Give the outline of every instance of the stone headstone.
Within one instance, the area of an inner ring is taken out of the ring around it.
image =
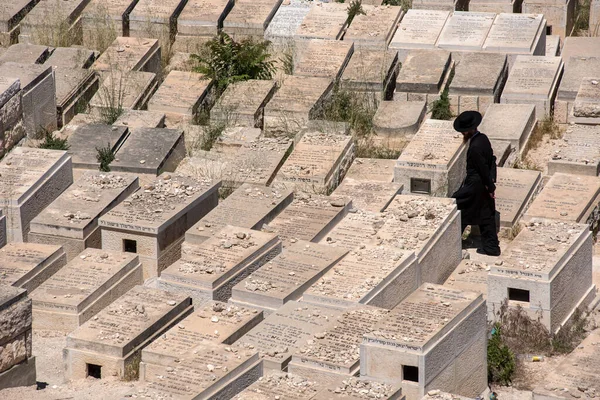
[[[425,117],[427,110],[427,105],[426,101],[383,101],[379,105],[373,119],[374,129],[377,134],[374,140],[380,141],[387,147],[400,150],[404,148],[408,140],[412,139],[418,130]]]
[[[135,254],[131,254],[95,249],[86,249],[78,256],[40,285],[31,295],[33,303],[34,322],[32,326],[36,329],[55,330],[67,333],[74,330],[122,295],[135,286],[142,283],[142,269],[139,259]]]
[[[242,228],[261,229],[262,225],[271,221],[293,200],[293,192],[286,190],[282,191],[259,185],[243,184],[185,233],[185,241],[194,244],[199,244],[211,237],[227,225],[234,225]]]
[[[437,46],[444,49],[451,50],[460,50],[481,51],[489,32],[496,17],[495,13],[471,12],[455,11],[448,19],[442,30],[438,39]]]
[[[563,68],[563,64],[561,58],[557,57],[552,57],[530,56],[518,55],[512,67],[501,97],[501,103],[524,104],[532,104],[536,105],[536,116],[540,121],[549,115],[558,89],[558,82],[561,76]]]
[[[328,244],[332,246],[344,248],[348,250],[353,250],[375,238],[376,234],[385,222],[385,218],[382,214],[358,210],[355,212],[348,213],[345,217],[332,231],[328,233],[326,237],[319,242],[321,243]]]
[[[186,2],[181,0],[139,0],[129,15],[129,35],[133,37],[143,37],[141,38],[151,37],[159,40],[162,46],[167,46],[171,41],[177,31],[177,20]]]
[[[88,321],[67,336],[67,342],[63,353],[65,362],[65,378],[70,379],[84,379],[89,373],[90,366],[100,367],[94,371],[101,379],[115,375],[125,379],[136,379],[139,373],[139,351],[163,334],[175,323],[183,318],[192,311],[191,299],[185,295],[167,292],[144,286],[136,286],[129,291]]]
[[[32,219],[57,198],[73,181],[71,160],[64,151],[37,149],[18,147],[0,161],[0,204],[4,213],[7,217],[7,236],[9,242],[22,242],[26,241]]]
[[[314,335],[322,332],[333,323],[342,312],[331,308],[321,306],[317,307],[309,304],[293,301],[289,301],[267,317],[253,329],[236,342],[236,346],[257,350],[263,362],[263,368],[265,375],[271,371],[281,371],[287,366],[293,354],[310,340],[314,340]]]
[[[556,35],[547,35],[546,38],[546,50],[545,55],[548,56],[557,56],[561,55],[561,40],[560,36]]]
[[[310,10],[296,30],[295,34],[295,38],[297,42],[309,39],[324,39],[337,40],[342,37],[344,29],[347,25],[348,16],[346,4],[328,3],[316,3]]]
[[[137,3],[129,0],[112,0],[108,1],[102,0],[91,0],[88,5],[83,11],[81,16],[82,34],[83,32],[82,44],[88,48],[95,49],[100,51],[104,50],[111,43],[106,43],[107,40],[105,31],[117,37],[121,37],[129,35],[129,15]]]
[[[111,152],[116,153],[121,147],[128,137],[130,133],[127,127],[119,126],[117,127],[109,125],[99,124],[91,124],[77,127],[73,133],[68,139],[69,148],[67,152],[72,158],[73,167],[78,168],[98,170],[100,163],[96,157],[99,148],[110,148]]]
[[[396,79],[398,71],[398,59],[397,52],[392,50],[374,50],[361,47],[357,47],[343,73],[341,77],[341,87],[349,90],[363,92],[373,92],[378,94],[380,99],[386,100],[392,98]]]
[[[495,312],[506,299],[510,308],[519,306],[530,316],[538,319],[549,331],[554,333],[570,319],[577,308],[585,308],[595,296],[595,286],[592,282],[592,254],[593,250],[592,235],[587,225],[551,220],[541,220],[533,219],[504,250],[497,263],[491,267],[488,277],[488,316],[490,320],[495,320]]]
[[[512,228],[516,224],[527,208],[533,199],[539,188],[541,181],[541,173],[537,171],[524,170],[507,168],[498,168],[496,187],[496,209],[500,214],[500,227]]]
[[[80,17],[83,10],[91,0],[77,0],[47,1],[39,1],[34,8],[27,14],[20,24],[19,42],[24,43],[49,44],[54,40],[62,40],[57,37],[59,37],[70,44],[80,43],[82,39]]]
[[[161,48],[157,39],[151,38],[125,37],[117,37],[108,48],[95,62],[92,67],[95,71],[108,72],[116,70],[124,72],[131,71],[137,71],[159,73],[160,69]]]
[[[29,11],[37,4],[39,0],[19,0],[0,4],[0,46],[6,47],[17,42],[20,29],[19,24]]]
[[[346,178],[350,178],[358,181],[377,182],[389,182],[393,181],[394,168],[396,160],[368,158],[355,158],[352,164],[346,174]]]
[[[80,68],[87,69],[93,64],[97,56],[96,51],[77,47],[56,47],[50,56],[43,64],[55,66],[56,67],[73,68]]]
[[[361,376],[385,382],[397,382],[402,380],[402,390],[408,399],[419,399],[430,390],[437,388],[443,390],[447,388],[454,393],[473,398],[487,387],[486,357],[487,330],[486,325],[486,306],[481,294],[456,290],[438,285],[424,284],[404,300],[366,334],[360,347],[361,359]],[[445,354],[442,362],[439,357],[440,352]]]
[[[117,126],[127,126],[131,131],[141,128],[165,128],[165,115],[164,113],[139,110],[126,109],[113,124]]]
[[[0,249],[0,255],[3,261],[0,267],[0,285],[19,287],[25,289],[30,293],[67,263],[66,255],[62,247],[54,245],[49,245],[29,243],[10,243]]]
[[[400,61],[404,62],[406,51],[404,50],[413,48],[420,49],[431,49],[435,47],[440,34],[450,14],[450,11],[436,10],[429,10],[409,9],[402,19],[394,36],[389,46],[390,49],[399,50],[401,54]]]
[[[575,10],[576,2],[572,0],[527,0],[522,2],[522,8],[521,12],[525,14],[543,14],[547,21],[549,33],[560,36],[562,38],[572,35],[576,18]]]
[[[78,68],[72,68],[59,66],[54,68],[56,88],[57,116],[58,128],[61,128],[69,122],[76,114],[80,110],[86,107],[89,101],[98,89],[99,85],[99,78],[94,71],[88,69]]]
[[[294,61],[293,71],[294,75],[303,76],[328,78],[336,80],[340,78],[354,51],[354,46],[352,42],[333,40],[313,39],[305,42],[297,51]]]
[[[211,110],[211,121],[226,123],[229,126],[238,126],[262,128],[263,126],[264,107],[272,98],[276,90],[276,82],[271,80],[249,80],[241,82],[237,82],[228,86],[215,105]]]
[[[314,398],[314,400],[351,400],[369,398],[378,398],[392,400],[399,400],[404,398],[401,387],[363,378],[350,377],[339,382],[335,382],[331,384],[326,388],[320,391]]]
[[[443,285],[454,290],[469,292],[481,293],[485,299],[487,297],[488,283],[488,271],[490,270],[490,266],[484,262],[468,259],[464,259],[455,270]]]
[[[600,108],[597,104],[600,99],[599,79],[592,77],[587,77],[582,79],[580,88],[579,88],[573,107],[574,122],[579,123],[594,124],[596,125],[600,123]]]
[[[522,54],[527,54],[541,56],[545,55],[546,22],[543,14],[523,14],[499,13],[496,17],[484,43],[483,50],[496,52]]]
[[[105,72],[100,78],[101,82],[99,89],[89,103],[92,113],[98,116],[102,119],[111,119],[115,109],[141,109],[146,107],[149,99],[156,89],[158,83],[156,74],[148,72],[128,71],[129,72],[115,71]]]
[[[224,19],[233,6],[233,0],[191,0],[186,3],[177,20],[177,30],[178,34],[189,36],[205,36],[212,37],[218,33],[218,29],[222,28]]]
[[[553,174],[558,172],[568,174],[597,176],[600,172],[600,150],[597,145],[599,139],[600,127],[596,126],[580,125],[570,125],[562,138],[554,144],[553,150],[548,165],[548,174]]]
[[[292,300],[299,300],[307,289],[345,256],[347,252],[345,249],[336,248],[325,245],[307,242],[302,240],[288,245],[284,252],[261,267],[235,286],[232,291],[231,303],[265,310],[270,313],[275,311],[284,304]]]
[[[397,26],[403,15],[402,7],[398,6],[383,6],[363,5],[363,12],[356,15],[344,36],[344,40],[354,41],[355,46],[374,49],[386,50],[395,32]]]
[[[312,400],[323,386],[320,381],[309,379],[296,375],[283,372],[274,372],[263,377],[233,398],[233,400],[266,400],[278,397],[282,399],[299,400]]]
[[[569,58],[565,58],[565,71],[560,81],[560,85],[556,98],[554,110],[554,120],[558,123],[562,123],[573,122],[573,104],[581,87],[582,80],[587,77],[594,77],[600,75],[600,57],[573,56]]]
[[[217,205],[219,182],[197,180],[193,178],[165,173],[151,181],[100,218],[98,223],[101,228],[103,249],[109,250],[131,252],[139,255],[144,267],[144,279],[158,276],[162,270],[179,258],[180,247],[186,230],[198,221]]]
[[[294,34],[301,24],[305,17],[309,12],[314,3],[307,0],[291,0],[288,2],[282,3],[265,31],[264,38],[270,41],[273,47],[284,51],[288,51],[294,48]]]
[[[30,233],[28,237],[28,242],[47,244],[55,244],[63,247],[67,255],[68,260],[71,260],[88,247],[101,248],[101,235],[97,219],[116,206],[132,193],[138,189],[138,177],[127,174],[117,175],[109,173],[103,173],[87,171],[53,202],[32,220]]]
[[[452,122],[446,121],[440,121],[427,119],[400,156],[396,162],[394,182],[404,185],[404,193],[419,194],[442,197],[449,196],[458,189],[464,178],[466,158],[466,146],[461,135],[454,131]]]
[[[233,8],[223,22],[223,31],[231,36],[238,41],[247,38],[259,39],[262,40],[269,24],[282,2],[282,0],[237,0]]]
[[[255,142],[260,139],[265,139],[260,137],[262,133],[261,129],[257,128],[243,127],[229,127],[224,129],[222,133],[213,145],[213,149],[214,149],[221,153],[230,153],[235,154],[243,147]]]
[[[338,223],[343,219],[352,205],[350,197],[346,196],[324,196],[301,193],[296,193],[293,201],[280,214],[267,224],[263,225],[262,230],[268,232],[277,234],[283,242],[285,247],[295,243],[299,240],[314,242],[318,242]]]
[[[497,140],[508,141],[519,155],[524,150],[532,132],[536,125],[536,120],[535,105],[531,104],[526,105],[522,104],[491,104],[486,111],[480,126],[479,130],[485,134],[491,140]]]
[[[49,57],[51,52],[48,46],[22,43],[18,43],[11,46],[4,52],[0,56],[0,64],[6,62],[15,62],[25,64],[43,64]]]
[[[373,212],[380,212],[384,211],[397,194],[401,193],[403,188],[401,184],[393,182],[374,182],[358,181],[351,178],[345,178],[344,180],[333,193],[333,195],[344,196],[352,199],[352,207],[356,209]]]
[[[281,252],[281,243],[278,237],[273,234],[227,225],[212,237],[197,245],[183,243],[181,259],[160,273],[159,287],[168,290],[186,292],[195,299],[208,299],[226,301],[231,297],[232,288]]]
[[[396,92],[418,93],[431,94],[438,94],[445,88],[441,85],[445,82],[447,75],[452,68],[452,60],[450,52],[443,50],[410,50],[403,64],[397,79],[397,83]]]
[[[0,333],[0,345],[3,349],[0,364],[0,389],[14,387],[35,385],[36,377],[35,357],[32,356],[32,310],[31,301],[27,296],[26,290],[9,286],[0,286],[0,322],[2,326]]]

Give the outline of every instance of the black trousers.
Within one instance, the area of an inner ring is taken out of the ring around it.
[[[478,225],[480,232],[482,245],[482,249],[487,253],[491,254],[495,254],[500,252],[499,242],[497,234],[496,224],[496,220],[495,216],[490,216],[490,217],[482,219]],[[461,227],[461,235],[465,229],[468,224],[463,223]]]

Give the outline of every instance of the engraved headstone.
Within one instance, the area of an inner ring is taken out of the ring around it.
[[[249,80],[241,82],[237,82],[229,85],[211,110],[211,121],[226,123],[229,126],[240,126],[262,128],[263,124],[264,107],[272,98],[276,90],[276,82],[271,80]]]
[[[352,21],[344,36],[344,40],[354,41],[355,46],[374,49],[386,50],[390,42],[398,24],[404,14],[400,6],[374,6],[365,4],[363,7],[363,13],[358,13]]]
[[[464,259],[459,265],[444,284],[447,287],[456,290],[480,293],[484,296],[484,300],[487,296],[488,284],[488,271],[490,270],[490,266],[484,262],[467,259]]]
[[[223,31],[238,41],[247,38],[259,39],[262,40],[269,24],[282,2],[282,0],[236,0],[235,5],[223,22]]]
[[[513,228],[525,211],[537,192],[541,181],[541,172],[535,171],[506,168],[498,168],[496,187],[496,209],[500,214],[500,227]]]
[[[160,71],[161,48],[157,39],[149,38],[125,37],[117,37],[95,62],[92,67],[97,71],[105,72],[116,69],[124,72],[131,71],[137,71],[157,73]]]
[[[520,54],[528,54],[540,56],[545,56],[546,34],[546,21],[543,14],[524,14],[500,13],[496,17],[483,46],[483,50],[496,52]]]
[[[554,144],[551,159],[548,163],[548,174],[550,175],[558,172],[568,174],[597,176],[600,172],[600,149],[598,148],[599,140],[600,127],[596,126],[582,125],[570,125],[561,139]]]
[[[295,32],[295,37],[297,42],[309,39],[324,39],[337,40],[341,38],[348,19],[347,7],[345,4],[333,3],[317,3],[312,7]]]
[[[376,182],[358,181],[351,178],[345,178],[344,180],[333,193],[333,195],[344,196],[352,199],[352,207],[361,210],[375,212],[380,212],[384,211],[397,194],[401,193],[403,188],[401,184],[393,182]]]
[[[478,129],[485,134],[491,140],[497,140],[508,141],[518,154],[522,153],[536,125],[536,115],[535,110],[536,106],[532,104],[528,105],[520,104],[491,104],[486,111],[482,121]]]
[[[409,9],[402,19],[394,36],[389,46],[390,49],[399,50],[401,54],[399,60],[403,63],[406,53],[405,49],[415,48],[419,49],[434,48],[441,32],[450,14],[450,11],[434,10],[427,10]]]
[[[495,13],[455,11],[448,19],[442,30],[438,39],[437,46],[444,49],[451,50],[464,50],[479,51],[483,50],[484,43],[495,19],[496,15]]]
[[[319,77],[336,79],[340,78],[354,51],[354,43],[347,41],[331,40],[313,39],[307,41],[298,49],[294,59],[293,74],[300,76]]]
[[[352,164],[346,174],[346,178],[354,179],[358,181],[379,182],[393,182],[395,160],[387,159],[363,158],[355,158]]]

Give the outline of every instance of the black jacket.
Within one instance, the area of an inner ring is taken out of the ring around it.
[[[466,166],[467,172],[465,180],[460,188],[451,196],[456,199],[458,208],[461,212],[462,221],[463,225],[479,225],[483,220],[494,216],[495,212],[495,200],[489,195],[495,192],[496,188],[495,183],[496,178],[495,173],[496,169],[495,164],[495,159],[490,141],[484,133],[477,133],[470,141],[467,153],[467,162]]]

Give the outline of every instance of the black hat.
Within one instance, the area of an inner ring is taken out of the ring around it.
[[[466,132],[477,128],[482,120],[482,116],[479,112],[475,111],[465,111],[460,114],[454,121],[453,125],[455,130],[459,132]]]

